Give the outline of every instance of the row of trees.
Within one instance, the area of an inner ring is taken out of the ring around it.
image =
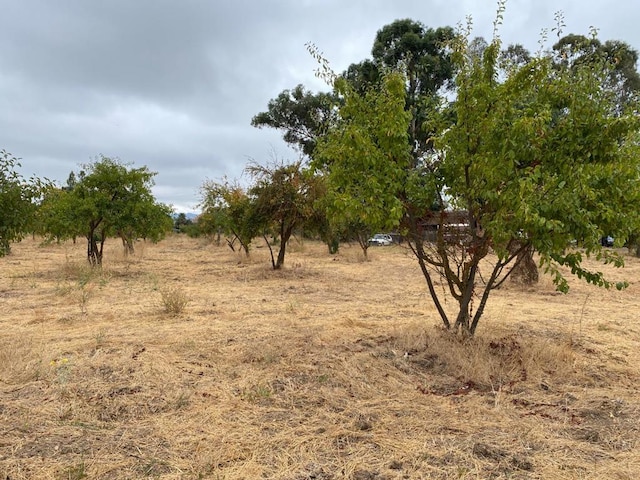
[[[198,226],[201,232],[217,236],[218,242],[222,232],[228,235],[227,242],[234,251],[237,246],[249,255],[251,242],[256,238],[263,238],[270,251],[272,267],[276,270],[284,265],[287,244],[296,231],[323,232],[321,223],[324,218],[320,203],[322,183],[320,178],[314,175],[299,162],[286,165],[275,162],[270,167],[252,163],[246,170],[253,182],[248,189],[242,188],[238,183],[206,181],[201,188],[203,213],[198,220]],[[278,244],[275,252],[272,243]]]
[[[133,253],[136,238],[143,238],[158,241],[173,227],[172,208],[156,201],[151,191],[155,174],[145,167],[134,168],[115,159],[101,156],[77,173],[71,173],[65,186],[59,187],[50,182],[36,179],[25,180],[15,171],[19,164],[16,158],[3,151],[0,160],[0,210],[2,217],[0,224],[0,257],[10,252],[10,243],[20,240],[27,233],[40,234],[50,241],[57,241],[84,237],[87,242],[87,259],[92,266],[102,265],[104,243],[108,237],[120,237],[126,253]]]
[[[212,236],[219,245],[223,233],[231,250],[241,249],[248,257],[253,242],[258,239],[270,249],[272,269],[277,270],[284,265],[287,245],[292,236],[317,238],[326,243],[330,254],[337,253],[341,242],[354,241],[359,244],[366,259],[369,246],[368,241],[373,232],[394,224],[383,219],[384,214],[373,212],[381,217],[375,223],[372,217],[366,222],[359,214],[336,216],[327,176],[321,175],[311,166],[301,161],[288,164],[275,161],[267,165],[252,163],[244,170],[250,180],[248,188],[241,186],[238,181],[205,181],[201,187],[202,207],[203,213],[198,217],[197,227],[188,232]]]
[[[321,65],[317,72],[331,86],[331,92],[315,94],[301,86],[283,92],[268,104],[268,110],[253,117],[253,126],[281,129],[285,140],[301,150],[303,161],[274,170],[248,169],[259,174],[256,185],[245,191],[236,184],[204,184],[204,215],[225,220],[216,225],[231,232],[247,252],[251,239],[274,229],[280,235],[282,259],[288,235],[303,218],[320,218],[325,240],[332,233],[399,229],[408,240],[445,328],[473,336],[492,290],[500,286],[524,260],[531,262],[536,251],[543,271],[551,274],[559,290],[567,292],[566,270],[597,286],[624,288],[624,284],[612,284],[600,272],[587,270],[582,261],[588,256],[621,267],[622,258],[599,244],[602,235],[612,235],[620,245],[640,231],[639,199],[640,155],[637,53],[623,42],[597,40],[597,36],[561,35],[562,22],[559,17],[557,44],[533,55],[520,45],[503,46],[496,32],[492,41],[470,37],[470,26],[459,33],[448,27],[433,30],[413,20],[399,20],[380,29],[373,44],[371,59],[353,65],[342,74],[335,74],[313,44],[308,48]],[[279,197],[264,186],[286,181],[288,168],[304,174],[304,182],[295,183],[298,197]],[[466,227],[463,235],[447,235],[449,212],[463,213]],[[263,201],[281,208],[295,204],[299,210],[277,223],[273,212],[257,207]],[[458,307],[452,314],[445,308],[443,295],[455,298]],[[435,241],[427,241],[426,228],[436,225]],[[500,3],[495,27],[500,23],[505,6]],[[273,268],[281,266],[280,255]]]

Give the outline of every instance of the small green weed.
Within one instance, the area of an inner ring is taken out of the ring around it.
[[[88,474],[86,472],[86,466],[83,460],[82,462],[76,465],[71,466],[64,470],[58,478],[61,480],[80,480],[86,478],[88,478]]]
[[[272,392],[270,388],[266,386],[262,385],[255,385],[249,389],[244,389],[241,393],[241,398],[246,401],[253,403],[268,399],[272,396]]]

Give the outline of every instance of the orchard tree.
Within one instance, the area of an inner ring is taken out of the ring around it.
[[[38,207],[36,214],[36,221],[35,232],[41,234],[49,241],[54,240],[58,242],[66,238],[72,238],[74,245],[78,236],[83,236],[83,227],[76,214],[77,213],[71,204],[74,200],[70,194],[77,182],[77,178],[84,179],[85,171],[80,171],[78,175],[72,171],[68,177],[66,185],[60,187],[50,183],[43,191],[42,199]]]
[[[75,242],[78,236],[84,236],[84,226],[78,214],[79,212],[75,207],[75,199],[67,187],[58,187],[51,184],[43,193],[42,199],[36,212],[36,226],[35,231],[43,236],[49,241],[54,241],[59,242],[70,237]]]
[[[410,115],[404,140],[413,158],[411,165],[416,167],[421,161],[422,157],[431,147],[430,138],[432,133],[423,131],[420,126],[438,91],[450,85],[453,72],[451,60],[445,43],[453,37],[453,30],[449,27],[434,29],[428,28],[421,23],[408,19],[402,19],[385,26],[376,35],[372,49],[372,58],[350,66],[341,76],[349,84],[349,88],[364,96],[369,91],[374,95],[381,85],[384,71],[404,68],[405,109]],[[344,92],[337,89],[330,93],[313,94],[300,85],[292,90],[286,90],[269,102],[268,110],[253,117],[252,124],[259,127],[266,126],[283,130],[285,141],[299,148],[302,152],[313,160],[316,174],[321,176],[326,169],[315,155],[316,146],[331,129],[343,130],[350,128],[346,123],[353,124],[352,120],[345,120],[341,115],[354,106],[343,109]],[[328,243],[331,252],[337,250],[336,238],[343,232],[351,239],[356,238],[366,257],[370,234],[377,228],[359,218],[363,213],[349,218],[339,215],[340,208],[322,198],[316,206],[315,227],[322,227],[321,237]],[[312,55],[320,57],[313,45],[307,44]],[[324,179],[316,178],[317,183],[326,183]]]
[[[16,170],[20,165],[18,159],[3,149],[0,153],[0,257],[10,253],[11,243],[20,241],[31,228],[33,223],[36,206],[36,201],[40,191],[40,183],[37,179],[25,180]]]
[[[626,43],[618,40],[610,40],[603,42],[593,36],[589,37],[581,35],[569,34],[559,39],[554,48],[556,64],[560,67],[572,70],[579,65],[591,65],[597,68],[605,58],[608,65],[604,85],[614,93],[617,103],[617,111],[622,112],[631,104],[638,101],[640,90],[640,75],[637,70],[638,52]],[[630,235],[626,243],[630,250],[635,252],[636,256],[640,257],[640,231],[633,231]],[[622,245],[618,240],[617,244]]]
[[[456,123],[444,131],[435,141],[440,155],[435,159],[438,183],[436,190],[454,206],[466,212],[468,229],[464,244],[457,249],[441,242],[427,248],[421,238],[413,236],[411,243],[445,326],[472,336],[484,311],[490,292],[504,281],[518,258],[526,249],[535,249],[539,254],[543,271],[551,274],[558,290],[566,292],[569,286],[560,267],[566,267],[579,278],[603,287],[614,286],[599,272],[589,271],[581,262],[589,256],[621,267],[622,258],[601,250],[599,239],[606,231],[624,239],[630,227],[638,224],[638,214],[634,204],[638,197],[637,177],[640,160],[637,134],[640,123],[632,109],[616,115],[617,105],[615,95],[605,87],[607,64],[576,66],[572,71],[555,68],[551,55],[543,55],[507,72],[505,80],[500,80],[498,62],[501,42],[496,37],[479,58],[468,54],[467,36],[461,36],[453,45],[457,71]],[[450,294],[457,302],[459,308],[452,319],[446,311],[433,285],[436,277],[442,278]],[[581,244],[583,251],[566,250],[573,239]]]
[[[157,203],[149,190],[140,194],[137,198],[129,200],[122,210],[120,215],[114,223],[114,227],[117,235],[122,241],[125,253],[126,255],[135,253],[135,239],[140,238],[154,242],[158,242],[165,237],[167,233],[171,231],[173,227],[173,208],[167,204]]]
[[[45,228],[49,235],[61,238],[71,238],[80,232],[87,240],[87,259],[92,266],[102,266],[104,243],[109,236],[117,236],[121,238],[127,250],[132,252],[134,239],[138,237],[148,238],[154,241],[161,239],[172,227],[171,208],[156,202],[151,192],[155,173],[149,171],[147,167],[131,168],[117,160],[100,155],[93,163],[83,166],[83,173],[78,175],[75,184],[52,195],[47,201],[51,201],[47,217],[50,221]]]
[[[623,258],[602,248],[598,239],[606,232],[622,240],[640,224],[637,206],[640,194],[637,183],[640,159],[638,104],[629,104],[621,112],[615,94],[605,86],[609,67],[604,57],[599,63],[577,64],[571,69],[557,69],[552,54],[544,54],[503,71],[499,66],[501,41],[496,37],[480,52],[469,49],[469,32],[462,32],[450,45],[456,78],[456,94],[453,118],[447,108],[432,111],[425,128],[436,133],[433,154],[424,156],[415,168],[403,169],[395,139],[390,145],[374,141],[358,132],[387,121],[386,141],[406,133],[406,120],[398,113],[405,105],[402,95],[394,95],[397,74],[386,74],[388,108],[381,109],[379,99],[344,90],[346,105],[359,104],[369,113],[353,117],[358,135],[330,134],[321,152],[330,153],[329,176],[334,178],[336,192],[353,191],[345,210],[354,214],[366,204],[372,218],[387,215],[388,221],[402,222],[411,249],[416,257],[444,326],[466,336],[474,334],[491,292],[508,277],[519,255],[528,248],[538,251],[543,271],[551,275],[560,292],[569,290],[563,267],[579,278],[598,286],[624,288],[624,283],[613,284],[599,272],[590,271],[582,264],[586,256],[621,267]],[[450,229],[448,207],[464,213],[466,229]],[[370,150],[377,163],[353,163],[354,156],[345,152]],[[383,183],[386,187],[381,195],[371,195],[371,189],[361,187],[364,176],[374,185]],[[425,241],[425,226],[435,221],[439,228],[434,242]],[[456,309],[447,308],[442,295],[455,298]],[[582,250],[567,249],[573,240],[578,240]]]
[[[327,196],[328,190],[327,177],[323,175],[315,175],[313,181],[310,193],[315,200],[311,206],[311,213],[304,226],[305,234],[318,236],[327,246],[331,255],[338,253],[341,239],[347,237],[345,225],[341,223],[337,218],[329,213],[329,209],[330,203]],[[312,174],[310,170],[309,174]]]
[[[225,179],[220,182],[206,180],[200,189],[202,199],[199,206],[202,210],[202,214],[199,219],[198,224],[201,231],[211,233],[222,231],[231,237],[227,242],[230,248],[235,252],[235,242],[239,243],[246,256],[249,256],[251,242],[258,234],[261,223],[256,215],[255,204],[253,200],[237,182],[231,182]]]
[[[267,166],[252,164],[247,167],[247,171],[255,182],[248,191],[254,202],[256,223],[260,226],[271,255],[271,262],[274,270],[280,269],[284,263],[287,244],[296,229],[301,228],[313,215],[313,207],[316,199],[313,194],[317,191],[314,184],[316,180],[310,171],[303,169],[300,161],[289,164],[275,164]],[[279,240],[279,249],[276,257],[267,236],[270,232]]]
[[[403,187],[411,161],[411,149],[407,140],[410,117],[404,106],[406,93],[404,78],[401,74],[387,74],[383,79],[380,89],[368,89],[361,95],[345,78],[337,78],[334,85],[336,90],[344,99],[344,104],[340,110],[342,121],[319,142],[314,167],[326,176],[328,188],[326,199],[329,215],[335,223],[357,227],[356,236],[366,258],[369,234],[375,231],[386,231],[396,228],[404,212],[402,199],[397,194]]]
[[[614,95],[617,112],[623,112],[630,102],[637,101],[640,84],[640,75],[637,71],[638,53],[625,42],[609,40],[603,43],[593,35],[589,36],[570,34],[560,38],[553,47],[553,59],[555,68],[573,71],[580,65],[584,68],[588,66],[595,69],[605,69],[606,73],[603,77],[603,87],[611,91]],[[539,272],[533,256],[534,249],[528,248],[518,254],[517,267],[513,270],[511,277],[521,283],[532,283],[537,281]],[[531,55],[522,45],[510,45],[501,55],[501,61],[503,68],[508,70],[515,65],[521,67],[531,60]],[[631,247],[635,247],[639,235],[632,235],[626,242]],[[520,245],[515,241],[512,246],[515,251]],[[640,255],[640,248],[636,248],[636,253]],[[561,28],[557,29],[560,37]]]

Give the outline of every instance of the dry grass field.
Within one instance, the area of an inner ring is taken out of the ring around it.
[[[0,260],[0,479],[271,479],[306,480],[355,479],[635,479],[640,477],[640,260],[628,256],[626,269],[611,272],[612,277],[631,281],[627,291],[605,291],[573,281],[569,295],[557,294],[548,278],[532,289],[509,285],[493,294],[475,340],[464,343],[443,332],[416,263],[402,246],[371,248],[370,261],[363,262],[357,246],[346,246],[333,258],[320,243],[291,244],[284,271],[271,272],[266,248],[256,248],[248,261],[227,248],[175,235],[156,245],[139,243],[135,255],[126,259],[115,239],[107,245],[102,272],[86,268],[84,243],[41,246],[31,238],[13,246],[13,254]]]

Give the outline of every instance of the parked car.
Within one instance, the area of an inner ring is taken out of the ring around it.
[[[393,240],[391,235],[387,234],[379,234],[375,234],[375,235],[367,241],[370,246],[388,246],[393,244]]]
[[[601,239],[601,245],[605,247],[613,247],[614,245],[614,238],[610,236],[603,236]]]

